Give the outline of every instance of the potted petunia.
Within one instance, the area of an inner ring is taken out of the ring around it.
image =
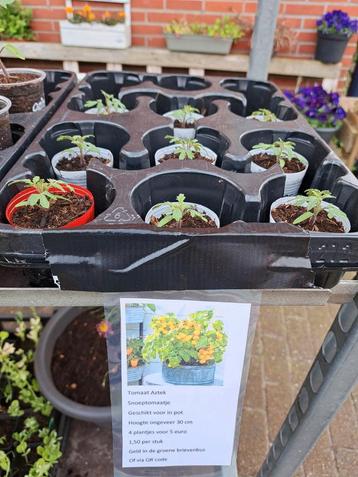
[[[142,352],[144,343],[142,338],[129,338],[127,341],[127,375],[128,383],[132,383],[137,382],[141,380],[143,376],[144,366],[144,362]]]
[[[60,25],[61,41],[63,45],[70,46],[121,49],[128,48],[131,43],[131,33],[129,19],[123,10],[116,13],[106,11],[98,18],[90,6],[86,4],[83,8],[77,11],[71,6],[66,7],[67,20],[60,21]]]
[[[358,20],[353,19],[352,20],[348,14],[341,10],[334,10],[323,15],[317,22],[317,44],[316,48],[315,59],[323,62],[324,63],[339,63],[341,60],[350,37],[358,31]]]
[[[312,87],[301,87],[297,93],[286,91],[285,94],[295,105],[299,111],[303,114],[311,125],[326,142],[330,141],[340,128],[343,120],[346,116],[346,112],[340,105],[340,96],[338,92],[334,92],[328,93],[321,85],[316,85]]]
[[[216,163],[217,157],[216,153],[210,149],[200,144],[197,139],[184,138],[168,135],[164,138],[169,140],[170,145],[157,150],[155,154],[155,164],[158,165],[167,160],[205,160],[214,165]]]
[[[186,202],[186,198],[184,194],[179,194],[174,202],[169,201],[157,204],[150,209],[146,215],[145,222],[156,227],[161,228],[181,229],[184,228],[220,228],[220,221],[216,213],[207,207],[197,203]]]
[[[204,117],[198,109],[188,104],[179,109],[173,110],[166,113],[162,116],[169,118],[173,120],[174,132],[174,136],[178,138],[191,139],[195,139],[196,126],[196,122]]]
[[[217,18],[214,23],[210,24],[198,23],[190,23],[185,20],[174,20],[164,28],[164,32],[168,49],[172,51],[178,51],[217,54],[227,54],[230,52],[233,42],[242,38],[245,34],[247,27],[244,23],[237,18],[229,17]]]
[[[67,148],[55,154],[52,158],[51,163],[56,176],[58,178],[66,182],[79,185],[85,187],[87,182],[87,176],[86,171],[92,159],[99,160],[111,168],[113,165],[113,155],[111,151],[105,148],[98,147],[88,140],[94,137],[93,135],[72,135],[62,135],[57,137],[57,141],[65,141],[73,145],[74,147]]]
[[[213,320],[213,310],[203,310],[189,315],[183,320],[179,319],[172,313],[161,316],[155,316],[151,322],[152,333],[144,338],[143,357],[147,363],[159,357],[162,363],[162,377],[168,383],[178,385],[213,385],[215,380],[216,365],[222,362],[228,341],[222,320]]]
[[[278,199],[271,205],[270,216],[270,222],[275,223],[280,222],[284,222],[296,225],[308,231],[315,232],[344,233],[349,233],[351,226],[350,221],[345,213],[332,203],[327,202],[327,199],[335,199],[329,190],[309,189],[305,191],[305,195],[300,195],[293,197],[286,197]]]
[[[92,194],[89,190],[79,186],[70,184],[57,180],[50,179],[46,180],[36,176],[31,179],[24,179],[13,181],[12,184],[21,183],[25,185],[24,189],[16,194],[9,202],[6,208],[6,217],[9,223],[16,227],[35,229],[73,228],[90,222],[94,217],[94,199]]]
[[[278,164],[285,175],[286,180],[285,184],[284,195],[296,195],[309,166],[307,159],[295,151],[295,144],[291,141],[285,141],[279,139],[272,144],[260,143],[254,146],[248,154],[251,160],[250,165],[251,172],[256,173],[262,172],[270,168],[276,164]]]

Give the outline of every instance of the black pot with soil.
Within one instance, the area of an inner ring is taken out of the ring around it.
[[[354,250],[358,228],[357,208],[358,204],[358,183],[346,167],[294,108],[274,84],[239,78],[199,78],[183,75],[159,75],[104,71],[90,73],[70,95],[0,184],[0,210],[4,211],[16,190],[9,180],[30,175],[54,177],[51,160],[64,146],[57,141],[59,135],[94,135],[96,146],[109,149],[113,154],[113,169],[97,161],[91,161],[86,171],[87,186],[94,196],[96,207],[94,221],[75,230],[26,230],[26,237],[3,221],[0,227],[2,236],[0,262],[10,266],[21,266],[48,268],[51,274],[57,277],[62,289],[105,292],[234,288],[271,288],[324,286],[321,271],[342,270],[342,264],[358,268]],[[352,231],[333,238],[329,233],[311,233],[285,223],[269,224],[270,205],[278,198],[284,196],[287,177],[305,172],[295,194],[301,194],[308,188],[329,189],[335,197],[334,201],[351,219]],[[195,141],[216,153],[217,161],[168,159],[156,164],[156,152],[168,145],[168,136],[173,136],[174,121],[162,115],[185,105],[192,105],[204,113],[195,130]],[[220,227],[159,227],[145,222],[146,215],[152,207],[165,202],[173,202],[179,194],[184,194],[188,202],[201,205],[212,210],[220,219]],[[307,160],[304,171],[285,174],[278,164],[253,174],[250,170],[251,159],[249,152],[260,143],[271,144],[279,140],[293,142],[297,153]],[[88,116],[82,107],[84,101],[97,98],[102,90],[119,97],[129,109],[125,114]],[[247,116],[261,108],[274,112],[281,121],[268,123],[247,120]],[[273,264],[272,257],[285,257],[279,274]],[[335,245],[333,258],[329,247]],[[342,246],[336,247],[338,239]]]
[[[317,42],[316,46],[315,59],[321,61],[322,63],[333,64],[339,63],[341,61],[351,35],[336,33],[326,33],[319,31],[317,33]]]
[[[111,421],[111,415],[106,340],[98,334],[96,326],[103,318],[103,309],[73,308],[64,308],[54,314],[45,327],[41,335],[35,358],[35,374],[42,392],[57,410],[70,417],[103,425],[109,425]]]

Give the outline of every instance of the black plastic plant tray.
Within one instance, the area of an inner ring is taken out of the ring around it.
[[[140,75],[133,73],[100,71],[89,74],[75,89],[0,184],[0,206],[3,222],[0,229],[0,264],[10,266],[48,268],[58,278],[62,289],[112,292],[116,291],[259,288],[300,288],[316,286],[333,286],[345,270],[358,270],[358,181],[274,85],[240,78],[203,78],[179,75]],[[94,163],[88,171],[88,186],[95,196],[96,216],[94,221],[78,229],[42,231],[16,229],[4,223],[4,208],[19,187],[8,184],[12,179],[32,175],[54,177],[49,159],[66,145],[55,140],[62,133],[71,134],[96,134],[95,145],[111,149],[115,159],[113,169]],[[285,179],[278,165],[261,174],[249,173],[247,151],[258,142],[271,142],[278,138],[295,141],[297,151],[309,160],[309,168],[300,191],[311,187],[330,190],[336,196],[335,203],[347,213],[352,223],[352,234],[307,233],[292,225],[268,223],[270,204],[283,195]],[[169,143],[164,137],[172,132],[171,121],[161,114],[188,103],[198,106],[207,115],[198,123],[197,140],[219,154],[216,166],[203,161],[170,161],[154,167],[154,152]],[[167,200],[173,200],[182,191],[188,200],[207,206],[219,215],[222,227],[218,229],[187,230],[180,232],[155,228],[144,223],[144,216],[152,205]],[[99,98],[101,90],[120,96],[130,112],[108,116],[84,114],[85,100]],[[261,107],[270,108],[282,121],[278,123],[261,123],[244,117]]]
[[[31,143],[37,134],[44,126],[62,103],[64,99],[77,82],[75,73],[59,70],[47,70],[44,85],[45,92],[46,106],[43,110],[36,112],[11,114],[10,118],[14,144],[10,147],[0,151],[0,179],[4,176]]]

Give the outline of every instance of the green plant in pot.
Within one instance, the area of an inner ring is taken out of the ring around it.
[[[348,42],[352,35],[356,34],[358,30],[358,20],[349,18],[351,17],[345,12],[341,10],[334,10],[324,14],[317,22],[317,43],[315,57],[316,59],[325,63],[339,63],[341,60]]]
[[[14,181],[10,184],[24,184],[25,188],[19,192],[11,199],[6,208],[6,217],[11,226],[34,229],[73,228],[93,220],[94,216],[94,198],[90,191],[82,187],[75,185],[70,185],[62,181],[51,179],[46,180],[36,176],[30,179],[22,179]]]
[[[0,468],[2,476],[49,477],[53,474],[54,468],[62,455],[61,446],[61,438],[54,427],[55,421],[52,406],[40,393],[38,384],[33,375],[33,364],[34,356],[42,328],[41,320],[34,310],[31,318],[26,325],[21,314],[16,317],[17,327],[14,333],[10,335],[6,330],[0,332]]]
[[[219,320],[214,320],[213,310],[205,310],[190,314],[183,320],[179,319],[174,313],[154,317],[151,322],[152,333],[144,338],[143,357],[147,363],[159,357],[162,363],[162,373],[165,381],[172,384],[183,385],[208,385],[214,383],[215,377],[216,364],[222,362],[228,341],[227,335],[225,334],[223,322]]]
[[[339,208],[335,205],[326,201],[335,198],[329,190],[309,189],[305,191],[305,195],[300,195],[288,198],[281,198],[277,200],[271,205],[270,222],[286,222],[300,227],[308,231],[315,232],[346,233],[350,231],[350,222],[346,214]]]
[[[174,122],[174,137],[186,139],[194,139],[196,130],[196,122],[204,117],[197,108],[189,104],[182,106],[182,108],[170,111],[164,114],[164,117],[170,117]]]
[[[204,160],[214,164],[216,163],[217,157],[216,153],[210,149],[200,144],[197,139],[186,138],[168,135],[164,137],[169,141],[170,145],[157,150],[155,154],[155,163],[158,165],[168,160]]]
[[[276,164],[278,164],[285,176],[285,184],[284,195],[295,195],[298,191],[308,167],[308,160],[295,151],[295,143],[291,141],[285,141],[280,138],[272,143],[261,143],[254,145],[248,155],[251,159],[250,166],[250,171],[256,173],[263,172]]]
[[[86,110],[85,113],[90,114],[109,115],[113,113],[124,113],[129,111],[124,104],[120,99],[114,97],[114,95],[101,90],[102,96],[103,94],[104,99],[90,100],[86,101],[84,106],[89,109]]]
[[[0,58],[0,94],[8,98],[12,104],[10,113],[36,112],[40,111],[46,107],[44,88],[44,82],[46,75],[44,71],[27,68],[6,68],[4,63]],[[25,59],[20,50],[12,44],[6,43],[0,47],[0,55],[5,51],[18,59]]]
[[[87,185],[87,177],[86,170],[92,159],[98,160],[110,167],[113,167],[113,153],[108,149],[95,146],[91,141],[95,136],[91,134],[87,135],[61,135],[57,137],[57,141],[62,142],[66,142],[72,146],[64,149],[53,156],[51,162],[55,174],[57,178],[69,183],[78,185],[84,187]]]
[[[277,122],[281,121],[277,117],[275,113],[274,113],[268,109],[264,108],[261,108],[257,110],[252,112],[248,117],[247,115],[247,119],[253,119],[262,122]]]
[[[127,373],[128,383],[133,383],[138,381],[142,379],[144,368],[144,361],[142,352],[144,344],[143,339],[138,337],[139,338],[129,338],[127,341]]]

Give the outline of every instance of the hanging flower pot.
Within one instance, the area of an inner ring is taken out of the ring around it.
[[[31,180],[18,181],[26,183],[31,186],[26,188],[17,194],[11,199],[6,208],[6,218],[12,226],[33,229],[41,229],[56,228],[63,229],[78,227],[87,223],[94,219],[94,199],[92,193],[88,190],[79,186],[73,185],[60,184],[56,181],[50,179],[46,184],[45,180],[36,177]]]
[[[342,58],[348,42],[351,36],[357,32],[358,28],[358,20],[351,20],[348,14],[341,10],[336,10],[327,13],[317,21],[317,44],[316,48],[315,59],[323,62],[324,63],[339,63]]]
[[[250,171],[254,173],[264,172],[278,162],[285,176],[286,183],[285,181],[284,195],[293,195],[297,194],[308,168],[309,164],[306,158],[294,151],[294,142],[279,140],[271,144],[266,144],[262,143],[255,146],[248,154],[251,158],[250,167]]]
[[[351,225],[349,220],[345,213],[336,206],[322,199],[327,198],[334,198],[329,191],[322,191],[315,189],[310,189],[306,191],[306,196],[285,197],[278,199],[272,203],[270,210],[270,223],[286,222],[300,227],[308,231],[313,232],[347,233],[351,230]]]

